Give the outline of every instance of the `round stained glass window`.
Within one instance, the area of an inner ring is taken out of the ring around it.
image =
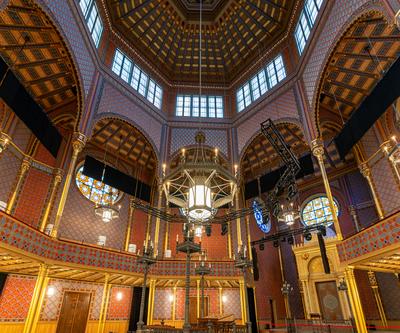
[[[308,201],[304,206],[301,212],[301,218],[303,223],[308,226],[315,224],[320,224],[324,223],[328,226],[333,225],[333,218],[331,210],[327,196],[318,196]],[[334,203],[335,213],[338,217],[338,205],[334,199]]]
[[[76,184],[81,192],[86,198],[95,203],[100,204],[109,204],[110,202],[115,203],[120,199],[121,195],[120,191],[100,181],[94,179],[83,174],[83,166],[78,168],[76,175]]]

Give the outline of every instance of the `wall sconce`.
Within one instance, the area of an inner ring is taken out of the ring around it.
[[[225,303],[226,303],[228,299],[226,295],[223,295],[222,298],[222,302]]]
[[[123,297],[123,294],[120,290],[118,293],[117,291],[116,297],[117,301],[121,301]]]
[[[174,295],[170,294],[168,297],[169,302],[172,303],[174,302]]]
[[[55,288],[56,287],[50,286],[49,286],[47,290],[47,296],[50,297],[54,296],[56,291]]]

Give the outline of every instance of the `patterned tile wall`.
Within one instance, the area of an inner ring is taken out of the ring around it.
[[[117,115],[125,119],[134,125],[138,127],[139,130],[144,131],[144,135],[155,145],[155,149],[158,153],[160,149],[161,143],[161,136],[162,126],[161,122],[150,116],[143,106],[137,103],[142,103],[137,99],[136,104],[133,99],[130,99],[121,93],[109,83],[105,83],[103,92],[97,113],[98,116]]]
[[[89,33],[80,31],[79,25],[72,22],[76,22],[74,15],[70,7],[71,3],[70,1],[60,0],[39,0],[37,1],[53,19],[67,42],[70,50],[73,54],[73,57],[78,67],[82,82],[85,96],[88,94],[92,78],[95,71],[95,67],[89,50],[82,35],[84,33]]]
[[[0,297],[0,322],[5,321],[20,322],[24,321],[27,315],[35,285],[36,281],[36,277],[31,277],[12,275],[8,275],[3,291]]]
[[[106,247],[118,249],[123,249],[127,222],[128,218],[129,200],[126,194],[122,199],[121,203],[120,217],[109,223],[103,223],[100,218],[94,214],[94,204],[83,196],[76,185],[75,180],[73,178],[60,226],[59,235],[60,237],[79,241],[83,241],[90,244],[96,244],[99,235],[103,235],[107,237],[106,242]]]
[[[182,147],[191,145],[195,145],[195,135],[199,128],[171,128],[171,137],[170,154],[174,154]],[[228,135],[226,130],[216,129],[209,129],[204,128],[200,129],[205,133],[206,139],[205,144],[213,147],[217,147],[225,156],[228,156]]]
[[[24,153],[26,149],[29,141],[32,135],[32,133],[26,126],[22,121],[18,120],[14,130],[13,131],[10,135],[13,141],[17,146],[20,150],[21,149]]]
[[[270,118],[273,120],[286,119],[298,119],[299,117],[294,91],[291,89],[277,98],[277,99],[266,105],[256,113],[244,120],[237,128],[238,149],[240,156],[244,147],[255,134],[260,132],[260,123]]]
[[[386,316],[388,320],[400,320],[400,284],[396,276],[392,273],[388,273],[376,272],[375,274],[377,280],[382,301]]]
[[[107,320],[129,320],[132,300],[132,288],[124,286],[113,286],[111,290],[110,298],[107,316]]]
[[[153,316],[155,320],[163,320],[161,319],[167,320],[172,319],[172,310],[173,312],[172,305],[173,303],[169,300],[170,295],[173,295],[173,289],[171,288],[157,288],[155,292],[154,303],[154,312]]]
[[[0,178],[0,201],[7,203],[11,192],[13,188],[18,172],[20,165],[20,160],[16,157],[7,149],[0,157],[0,171],[2,175]]]
[[[54,288],[54,295],[50,296],[46,294],[41,312],[41,321],[54,321],[58,320],[61,309],[64,293],[66,291],[82,292],[86,292],[91,293],[91,302],[89,316],[89,320],[98,320],[99,316],[103,292],[103,284],[85,283],[66,280],[51,279],[48,284],[48,288],[50,287]]]
[[[241,310],[240,293],[239,289],[223,289],[223,294],[226,298],[226,300],[223,304],[223,313],[226,314],[233,314],[236,319],[242,319]]]

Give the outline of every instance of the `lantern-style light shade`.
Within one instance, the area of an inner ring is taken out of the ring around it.
[[[204,182],[199,181],[189,189],[188,198],[188,213],[190,218],[194,220],[204,220],[209,218],[212,214],[212,199],[211,190],[208,186],[204,184]]]

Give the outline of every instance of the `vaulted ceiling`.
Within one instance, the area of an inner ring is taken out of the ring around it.
[[[202,49],[202,65],[203,83],[228,83],[253,62],[258,59],[281,38],[286,31],[295,5],[298,1],[286,0],[203,0]],[[126,38],[135,49],[168,78],[176,83],[191,82],[199,82],[199,34],[200,30],[199,19],[199,0],[138,0],[108,1],[102,0],[110,15],[113,27]]]
[[[400,54],[400,32],[394,24],[388,24],[384,17],[378,13],[371,13],[359,19],[342,37],[332,53],[325,71],[319,88],[320,92],[318,104],[319,111],[317,124],[322,132],[325,126],[334,129],[331,124],[335,124],[336,132],[340,129],[362,102],[371,92]]]
[[[75,103],[73,115],[76,119],[77,102],[79,92],[77,75],[72,60],[62,39],[48,17],[44,14],[34,2],[29,0],[12,0],[7,8],[0,13],[0,54],[35,100],[44,110],[49,112],[69,103]],[[51,117],[60,115],[55,112]]]

